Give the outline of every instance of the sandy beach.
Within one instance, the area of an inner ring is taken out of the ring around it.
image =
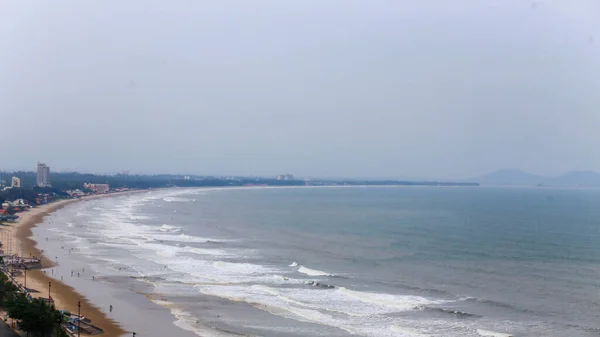
[[[78,312],[78,302],[81,302],[81,314],[91,320],[93,324],[104,330],[103,336],[112,337],[119,337],[126,333],[117,322],[107,317],[102,311],[71,287],[39,270],[28,270],[27,275],[27,288],[31,290],[31,295],[35,297],[48,297],[48,286],[51,281],[51,295],[55,302],[56,309],[67,310],[74,313]],[[64,200],[45,205],[39,206],[18,214],[20,219],[2,228],[2,234],[5,241],[3,248],[7,254],[18,254],[26,257],[33,256],[42,257],[42,268],[51,268],[54,264],[52,259],[44,255],[37,247],[37,243],[32,238],[32,228],[43,221],[45,216],[70,204],[80,201],[117,195],[122,193],[92,196],[76,199]],[[24,274],[17,277],[20,283],[24,283]]]

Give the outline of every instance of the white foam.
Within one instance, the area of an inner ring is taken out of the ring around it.
[[[300,266],[297,271],[304,274],[311,276],[333,276],[335,275],[326,272],[313,269],[307,268],[301,265]]]
[[[129,218],[131,220],[145,220],[152,219],[152,218],[148,216],[136,215],[130,215]]]
[[[182,230],[182,228],[181,227],[164,224],[158,228],[160,229],[158,230],[165,232],[178,232]]]
[[[364,302],[396,309],[399,310],[411,310],[424,305],[443,303],[445,301],[434,301],[418,296],[396,295],[380,293],[364,292],[352,290],[342,287],[336,289],[336,291],[346,296],[348,296]]]
[[[162,200],[166,202],[195,202],[196,200],[197,199],[193,199],[178,197],[164,197]]]
[[[198,319],[187,312],[179,309],[173,306],[173,303],[167,301],[155,300],[151,301],[168,309],[172,312],[170,313],[177,319],[172,323],[176,326],[182,329],[192,332],[198,336],[209,337],[222,337],[237,336],[235,335],[222,331],[214,329],[211,327],[199,323]]]
[[[301,288],[282,287],[278,288],[261,285],[246,286],[242,285],[197,285],[196,289],[205,294],[229,299],[234,301],[251,303],[255,307],[273,314],[300,321],[325,325],[338,328],[353,334],[364,336],[400,336],[405,337],[424,336],[429,329],[406,328],[386,314],[394,313],[400,310],[413,310],[416,303],[438,303],[435,301],[416,297],[395,295],[394,308],[382,304],[377,301],[364,301],[335,290],[320,290]]]
[[[261,274],[266,274],[272,272],[273,270],[263,266],[254,264],[246,263],[234,263],[219,261],[212,263],[217,269],[233,273],[246,274],[252,274],[256,275]]]
[[[170,234],[155,234],[149,233],[147,234],[141,234],[141,236],[149,240],[164,241],[181,242],[196,243],[219,242],[221,241],[218,239],[208,238],[193,236],[185,234],[174,235]]]
[[[296,262],[294,262],[290,264],[289,267],[297,267],[298,265],[298,263]]]
[[[481,336],[490,337],[513,337],[513,335],[512,334],[497,332],[486,330],[481,329],[477,329],[477,333]]]
[[[60,233],[67,233],[66,231],[58,228],[47,228],[46,230],[51,232]]]
[[[400,336],[404,336],[409,337],[409,336],[414,337],[425,336],[429,336],[429,335],[415,329],[404,327],[403,327],[396,325],[391,325],[390,328],[393,331],[400,334]]]

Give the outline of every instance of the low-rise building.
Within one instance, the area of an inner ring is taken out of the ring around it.
[[[107,193],[109,190],[110,189],[109,184],[86,184],[88,183],[84,184],[84,187],[94,193]]]
[[[21,183],[20,178],[16,177],[13,176],[11,180],[11,188],[19,188],[21,187]]]
[[[76,189],[74,190],[69,190],[65,192],[68,194],[73,198],[78,198],[84,196],[85,194],[82,190]]]

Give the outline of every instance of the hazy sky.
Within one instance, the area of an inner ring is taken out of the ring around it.
[[[284,173],[308,176],[456,178],[473,176],[500,168],[519,168],[542,174],[553,174],[575,169],[600,170],[600,2],[596,0],[557,1],[489,0],[362,0],[240,1],[88,0],[3,0],[0,4],[0,169],[35,169],[36,160],[47,162],[54,170],[116,172],[269,175]]]

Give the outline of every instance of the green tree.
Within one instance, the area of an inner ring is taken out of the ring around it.
[[[33,337],[65,336],[60,327],[62,316],[53,306],[49,306],[43,299],[35,299],[30,301],[21,293],[13,299],[7,300],[6,307],[9,317],[19,321],[19,325],[22,330],[27,332]]]

